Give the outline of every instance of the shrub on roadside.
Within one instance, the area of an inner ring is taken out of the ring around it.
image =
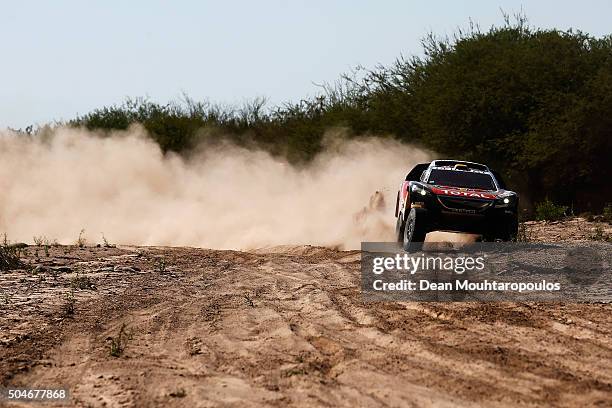
[[[560,219],[564,217],[568,208],[567,206],[557,205],[547,198],[545,201],[536,204],[536,219],[540,221],[555,221]]]
[[[604,208],[603,211],[603,217],[606,222],[612,223],[612,203],[607,203]]]
[[[11,244],[7,238],[6,234],[4,234],[2,242],[0,244],[0,271],[7,271],[24,267],[24,264],[21,260],[21,253],[23,246],[19,244]]]

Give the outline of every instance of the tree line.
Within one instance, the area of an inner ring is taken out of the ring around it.
[[[431,149],[445,157],[483,162],[507,175],[507,183],[524,195],[523,207],[531,209],[534,202],[550,199],[578,211],[596,211],[612,200],[611,176],[612,104],[612,36],[597,38],[580,31],[564,31],[535,28],[520,16],[484,31],[474,24],[448,38],[441,38],[431,34],[422,40],[423,52],[420,56],[400,57],[392,64],[371,69],[359,68],[322,87],[321,93],[312,98],[268,108],[263,99],[256,99],[240,108],[219,106],[208,102],[196,102],[186,97],[184,101],[161,104],[142,99],[130,99],[120,105],[100,108],[70,121],[71,126],[84,126],[90,129],[125,129],[132,123],[141,123],[165,151],[186,152],[205,139],[228,138],[239,144],[258,146],[298,164],[312,159],[322,148],[323,134],[330,128],[342,127],[355,137],[366,134],[382,135]]]

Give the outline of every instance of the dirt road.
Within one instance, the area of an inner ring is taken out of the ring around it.
[[[42,248],[28,247],[26,256],[40,267],[33,272],[15,271],[1,274],[0,323],[0,378],[2,385],[61,387],[69,389],[72,397],[56,406],[129,407],[170,406],[464,406],[611,406],[612,394],[612,307],[608,304],[416,303],[363,303],[360,291],[359,252],[303,246],[270,248],[249,253],[185,248],[50,248],[48,256]],[[14,403],[0,402],[6,406],[26,406]]]

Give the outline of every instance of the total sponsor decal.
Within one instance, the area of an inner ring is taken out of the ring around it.
[[[460,190],[447,188],[439,188],[433,187],[432,190],[433,193],[439,195],[443,195],[463,197],[472,198],[493,199],[497,198],[495,194],[464,190]]]

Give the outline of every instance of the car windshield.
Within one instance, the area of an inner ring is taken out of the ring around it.
[[[485,190],[496,190],[495,183],[490,175],[483,173],[464,171],[433,169],[430,174],[427,183],[434,185]]]

